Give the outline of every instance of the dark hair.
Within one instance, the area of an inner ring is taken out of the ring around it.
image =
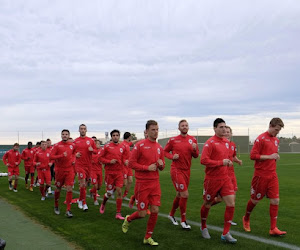
[[[270,122],[270,126],[272,127],[276,127],[278,125],[283,128],[284,126],[284,125],[283,121],[279,118],[273,118]]]
[[[95,142],[95,143],[99,142],[101,144],[100,140],[96,139]]]
[[[178,126],[179,127],[182,122],[184,122],[188,123],[187,120],[183,119],[179,121]]]
[[[112,130],[110,133],[111,138],[113,133],[118,133],[120,136],[120,131],[116,129]]]
[[[19,143],[14,143],[13,147],[14,146],[19,146]]]
[[[70,135],[70,131],[67,129],[63,129],[61,132],[61,133],[66,132],[68,132]]]
[[[97,139],[97,137],[95,136],[93,136],[90,138]]]
[[[50,141],[52,140],[48,138],[46,141]]]
[[[41,143],[45,143],[47,142],[43,140],[39,143],[43,144]]]
[[[41,145],[41,142],[37,142],[36,145]]]
[[[146,130],[149,129],[150,126],[153,125],[158,125],[158,123],[154,120],[148,120],[146,124]]]
[[[123,136],[124,140],[128,139],[131,135],[131,133],[129,132],[125,132]]]
[[[29,140],[28,145],[32,145],[32,142],[30,141]]]
[[[225,122],[222,118],[219,118],[215,119],[215,120],[213,124],[214,128],[217,128],[218,124],[222,123],[226,123]]]
[[[86,128],[86,125],[85,124],[81,124],[80,126],[79,124],[79,130],[81,126],[85,126]]]

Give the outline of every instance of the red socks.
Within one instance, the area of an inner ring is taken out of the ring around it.
[[[147,231],[145,237],[147,239],[151,237],[153,233],[157,220],[158,216],[158,213],[151,213],[149,218],[148,220],[147,227]]]
[[[70,211],[71,210],[72,198],[72,191],[70,191],[66,193],[66,199],[67,211]]]
[[[180,200],[180,199],[181,198],[176,196],[173,202],[173,204],[172,208],[170,212],[170,216],[174,216],[175,213],[177,208],[178,208]]]
[[[122,198],[117,198],[116,201],[116,205],[117,211],[115,212],[120,213],[121,212],[122,202]]]
[[[82,204],[86,204],[86,188],[84,187],[80,187],[80,195],[79,200],[82,201]]]
[[[250,215],[252,211],[256,205],[254,204],[253,204],[251,200],[249,200],[247,206],[246,210],[245,219],[247,221],[249,221],[250,217]]]
[[[55,203],[55,207],[58,207],[58,203],[60,196],[60,192],[56,190],[55,191],[54,197]]]
[[[202,204],[201,211],[201,228],[202,230],[207,227],[206,222],[210,208],[207,208],[203,205]]]
[[[279,207],[278,205],[274,205],[270,204],[270,218],[271,226],[271,230],[275,228],[277,223],[278,207]]]
[[[139,214],[137,210],[136,212],[132,213],[127,219],[128,222],[130,222],[134,220],[142,218],[143,217],[139,217]]]
[[[102,204],[105,205],[108,199],[107,193],[105,193]]]
[[[187,202],[188,198],[182,198],[181,196],[179,203],[180,210],[181,214],[181,222],[187,221],[186,220],[186,212]]]
[[[31,176],[31,181],[30,186],[33,187],[34,181],[34,176]]]
[[[224,224],[223,235],[225,235],[229,232],[231,225],[231,223],[233,218],[235,207],[231,207],[227,206],[226,207],[224,218]]]
[[[45,197],[45,189],[44,185],[40,185],[40,187],[39,187],[42,197]]]

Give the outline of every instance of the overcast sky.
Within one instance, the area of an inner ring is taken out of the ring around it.
[[[267,129],[269,120],[276,116],[281,117],[286,125],[281,135],[300,135],[300,84],[300,1],[273,1],[227,1],[171,0],[157,1],[153,0],[61,1],[21,1],[1,0],[0,5],[0,72],[1,114],[0,133],[19,131],[59,131],[64,128],[76,131],[80,123],[86,123],[89,131],[110,131],[116,127],[122,131],[142,132],[147,119],[157,119],[162,131],[176,129],[178,121],[183,118],[188,119],[191,129],[203,130],[208,127],[212,133],[212,122],[217,117],[223,117],[237,134],[247,134],[248,128],[255,136]]]

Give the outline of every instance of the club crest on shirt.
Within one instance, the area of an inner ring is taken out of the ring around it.
[[[90,141],[86,141],[87,145],[90,145]]]
[[[189,143],[192,144],[193,143],[192,139],[189,139]]]
[[[48,158],[50,156],[48,152],[47,155]]]
[[[121,148],[120,147],[120,152],[123,153],[123,149]]]
[[[275,145],[277,148],[278,144],[278,143],[275,139]]]
[[[226,141],[226,145],[225,143],[227,149],[229,149],[229,145]]]
[[[30,151],[31,154],[33,154],[33,151]]]
[[[16,156],[18,156],[18,152],[16,152]]]
[[[73,148],[73,146],[71,144],[70,147],[71,151]]]
[[[234,151],[234,146],[231,146],[231,150]]]
[[[160,154],[160,148],[157,148],[157,153]]]

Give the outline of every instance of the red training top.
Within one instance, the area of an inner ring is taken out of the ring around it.
[[[73,170],[73,166],[75,162],[75,146],[72,142],[66,141],[60,141],[60,142],[54,145],[51,151],[51,155],[50,158],[51,160],[55,160],[55,171],[63,170],[70,171],[68,170]],[[66,152],[68,156],[64,156],[64,152]]]
[[[163,162],[163,167],[159,170],[163,170],[165,166],[164,156],[164,152],[163,149],[159,143],[151,141],[148,138],[137,143],[134,147],[131,153],[131,155],[129,163],[129,167],[133,168],[135,171],[135,176],[137,181],[141,182],[145,181],[158,180],[159,176],[158,169],[155,170],[157,171],[149,171],[148,169],[151,164],[157,164],[157,162],[160,158]]]
[[[101,171],[102,169],[102,163],[100,161],[100,154],[102,150],[102,148],[98,148],[100,149],[97,149],[97,153],[93,153],[92,158],[92,171]]]
[[[251,160],[255,160],[254,168],[255,168],[254,176],[263,176],[265,177],[270,176],[276,173],[276,161],[275,159],[269,160],[260,160],[260,156],[263,155],[270,155],[274,153],[278,153],[279,138],[271,136],[268,131],[264,133],[258,136],[256,140],[250,153],[250,156]]]
[[[92,138],[85,136],[87,137],[79,137],[74,140],[75,148],[75,155],[78,151],[79,152],[81,153],[81,157],[77,158],[76,156],[76,159],[75,164],[76,168],[89,168],[91,167],[91,163],[93,151],[89,151],[88,148],[91,146],[93,149],[95,153],[96,151],[96,146],[94,141]]]
[[[33,162],[34,156],[35,153],[33,148],[29,149],[30,148],[26,148],[22,151],[21,158],[23,161],[24,159],[24,164],[25,168],[27,166],[32,166]]]
[[[201,164],[206,166],[205,171],[206,174],[205,178],[208,179],[214,179],[218,180],[220,179],[224,179],[228,177],[228,167],[223,165],[223,160],[229,158],[229,140],[225,138],[221,138],[215,135],[214,136],[208,139],[205,143],[202,151],[201,160],[200,158]]]
[[[8,168],[9,167],[18,167],[20,165],[21,161],[21,156],[19,152],[20,151],[15,151],[12,149],[8,151],[3,155],[3,162],[5,165],[9,164]]]
[[[122,143],[117,143],[111,142],[104,146],[100,154],[100,160],[104,165],[105,163],[105,172],[108,173],[114,173],[119,172],[123,170],[123,165],[125,161],[124,157],[125,151],[124,145],[120,144]],[[115,159],[118,161],[114,164],[111,164],[111,159]]]
[[[35,154],[33,163],[35,167],[39,170],[46,170],[50,169],[49,162],[50,164],[50,151],[49,149],[43,150],[41,149]],[[40,163],[40,165],[36,166],[36,165],[39,161]]]

